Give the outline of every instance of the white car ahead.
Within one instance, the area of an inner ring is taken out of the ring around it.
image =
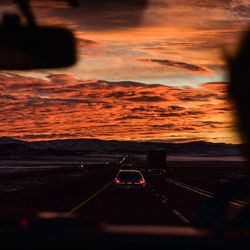
[[[141,172],[137,170],[132,170],[128,169],[130,170],[120,170],[117,175],[114,181],[114,187],[118,189],[144,189],[146,185],[145,179],[144,178]]]

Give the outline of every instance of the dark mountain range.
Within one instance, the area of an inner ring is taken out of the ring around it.
[[[25,143],[27,142],[19,140],[9,137],[0,137],[0,145],[5,144],[14,144],[18,143],[17,144]]]
[[[239,145],[220,143],[213,143],[201,141],[182,143],[169,143],[143,142],[121,141],[106,141],[95,139],[71,139],[59,140],[41,141],[29,142],[13,139],[15,138],[4,137],[0,137],[0,156],[17,155],[74,155],[90,153],[144,153],[151,149],[165,149],[169,155],[194,155],[217,156],[224,156],[241,155]]]

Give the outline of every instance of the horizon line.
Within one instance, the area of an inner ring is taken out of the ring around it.
[[[162,139],[156,140],[158,139],[150,140],[129,140],[109,139],[91,138],[86,137],[82,138],[83,137],[76,138],[72,138],[44,139],[32,140],[28,140],[16,137],[8,136],[0,136],[0,140],[4,138],[12,139],[13,140],[21,141],[29,143],[44,142],[60,141],[73,140],[94,140],[108,142],[114,141],[115,142],[123,142],[146,143],[152,143],[177,144],[182,144],[200,142],[213,144],[217,144],[236,145],[241,145],[245,143],[236,143],[218,142],[214,142],[203,140],[192,140],[188,141],[185,139],[182,140],[184,141],[174,141],[160,140]]]

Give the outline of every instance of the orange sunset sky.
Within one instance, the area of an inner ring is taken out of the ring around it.
[[[65,26],[70,28],[76,33],[79,56],[77,64],[71,68],[54,70],[16,71],[0,71],[0,136],[9,136],[29,141],[74,138],[95,138],[109,140],[123,140],[181,142],[202,140],[216,142],[236,143],[240,142],[235,129],[233,105],[227,99],[227,68],[222,53],[233,53],[240,39],[250,24],[250,0],[145,0],[127,1],[117,0],[99,1],[81,0],[81,8],[69,8],[66,2],[58,0],[44,1],[33,0],[32,7],[39,24]],[[0,13],[7,11],[17,11],[16,7],[7,1],[0,3]]]

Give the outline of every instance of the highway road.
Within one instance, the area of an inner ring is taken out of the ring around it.
[[[80,176],[66,181],[55,181],[46,186],[22,191],[5,194],[0,194],[1,203],[3,204],[2,208],[22,214],[29,211],[54,211],[62,213],[69,216],[77,215],[88,222],[99,222],[117,224],[167,225],[185,226],[192,225],[192,221],[196,218],[199,207],[214,195],[212,193],[167,177],[168,176],[155,176],[145,175],[147,186],[144,190],[123,190],[115,192],[113,188],[113,181],[119,169],[116,167],[104,169],[88,176]],[[244,203],[235,201],[234,207],[238,209],[245,205]]]
[[[82,217],[94,221],[105,222],[115,224],[144,224],[167,225],[187,225],[188,221],[169,205],[166,196],[160,196],[149,188],[149,187],[144,190],[113,190],[113,180],[100,190],[86,201],[86,200],[76,206],[69,211],[69,215],[76,213]]]
[[[90,175],[88,178],[82,176],[71,181],[51,184],[49,186],[6,194],[0,194],[1,203],[8,209],[19,211],[54,211],[66,213],[68,215],[77,215],[88,221],[97,222],[95,221],[121,224],[136,224],[167,225],[188,225],[188,220],[172,207],[164,195],[161,196],[151,188],[149,182],[145,190],[137,190],[121,191],[115,192],[113,188],[113,181],[118,171],[117,167]]]

